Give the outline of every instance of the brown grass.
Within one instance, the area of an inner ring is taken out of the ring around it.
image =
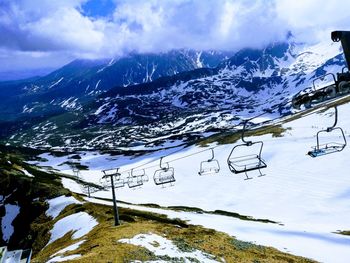
[[[122,225],[117,227],[113,226],[113,219],[111,207],[97,204],[86,203],[79,209],[83,209],[97,219],[99,223],[87,236],[80,239],[86,240],[77,250],[65,253],[65,255],[81,254],[83,256],[76,260],[66,262],[80,262],[84,263],[97,262],[129,262],[135,260],[143,261],[161,259],[144,248],[128,244],[118,242],[118,240],[126,238],[131,238],[140,233],[152,233],[157,234],[173,241],[181,251],[190,251],[197,249],[212,255],[219,261],[223,259],[228,262],[313,262],[313,261],[284,253],[269,247],[258,246],[251,243],[239,241],[229,235],[210,229],[206,229],[200,226],[188,225],[184,221],[167,219],[164,215],[160,215],[151,213],[127,209],[120,209],[120,214],[121,218],[132,218],[132,222],[122,221]],[[34,257],[33,262],[44,262],[48,260],[52,254],[65,247],[79,241],[80,240],[71,240],[71,233],[69,233],[44,249]],[[79,207],[73,205],[66,209],[60,217],[61,218],[75,211]],[[164,257],[160,258],[168,261],[173,262],[170,258]]]

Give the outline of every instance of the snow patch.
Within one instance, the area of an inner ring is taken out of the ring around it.
[[[67,252],[73,251],[79,248],[79,246],[83,244],[86,240],[83,240],[79,241],[67,247],[60,250],[51,256],[56,256],[60,254],[63,254]]]
[[[51,236],[49,241],[47,245],[51,244],[53,242],[62,237],[66,234],[71,231],[73,232],[72,238],[77,239],[85,235],[91,231],[98,223],[94,218],[85,212],[78,212],[80,213],[73,214],[66,217],[56,222],[52,230],[51,231]]]
[[[50,84],[49,89],[53,88],[53,87],[58,85],[64,78],[65,77],[61,77],[60,79],[51,85]]]
[[[6,204],[5,207],[5,216],[2,217],[1,224],[3,236],[3,240],[6,242],[8,242],[14,232],[14,228],[12,224],[13,221],[17,216],[20,212],[20,208],[18,205]]]
[[[82,256],[79,254],[73,254],[75,255],[70,255],[65,257],[61,256],[57,256],[53,258],[46,262],[49,263],[60,262],[76,259]]]
[[[212,255],[202,252],[203,251],[193,249],[193,251],[189,252],[184,252],[179,249],[172,241],[158,235],[151,233],[147,234],[141,234],[137,235],[130,239],[122,239],[117,242],[130,244],[144,247],[148,250],[152,252],[157,256],[167,256],[173,259],[182,260],[181,262],[193,262],[194,259],[197,262],[219,262],[212,259],[210,259],[214,257]]]
[[[49,209],[45,212],[48,217],[52,217],[54,219],[59,215],[64,208],[71,204],[81,204],[81,202],[80,202],[73,197],[72,196],[68,197],[64,196],[61,196],[54,198],[47,201],[49,205]]]

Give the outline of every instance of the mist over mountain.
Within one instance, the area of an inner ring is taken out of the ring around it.
[[[151,144],[161,138],[159,143],[172,137],[187,141],[212,131],[224,131],[240,122],[240,118],[246,118],[273,107],[275,116],[290,113],[290,106],[285,103],[296,93],[312,84],[312,79],[329,71],[338,72],[344,64],[341,48],[337,44],[327,40],[314,45],[310,45],[296,42],[294,37],[290,36],[288,42],[275,42],[262,49],[254,49],[246,48],[234,53],[230,52],[181,50],[157,54],[132,54],[122,58],[103,60],[76,60],[44,77],[33,80],[1,83],[0,87],[4,92],[0,96],[3,102],[0,106],[0,116],[3,122],[2,137],[8,143],[22,144],[35,147],[62,146],[66,147],[111,148],[142,144]],[[95,141],[96,133],[100,139]]]

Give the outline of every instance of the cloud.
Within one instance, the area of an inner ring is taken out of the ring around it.
[[[147,0],[107,0],[115,2],[104,6],[116,8],[105,13],[109,16],[88,16],[93,11],[84,12],[84,6],[95,0],[0,0],[0,49],[7,52],[9,57],[13,54],[32,54],[45,53],[47,57],[65,56],[69,57],[94,58],[118,56],[134,51],[139,52],[158,52],[181,48],[204,49],[237,50],[244,47],[258,48],[274,41],[284,41],[288,32],[292,31],[300,41],[317,41],[322,38],[329,38],[329,31],[336,29],[347,29],[350,25],[347,12],[350,8],[350,4],[341,0],[330,0],[321,4],[318,0],[291,1],[287,0]],[[90,4],[90,10],[96,3]]]

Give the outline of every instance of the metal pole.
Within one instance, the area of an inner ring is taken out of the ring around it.
[[[116,198],[114,185],[113,176],[114,175],[110,175],[111,181],[112,194],[113,200],[113,207],[115,223],[115,226],[119,226],[120,224],[118,210]]]

